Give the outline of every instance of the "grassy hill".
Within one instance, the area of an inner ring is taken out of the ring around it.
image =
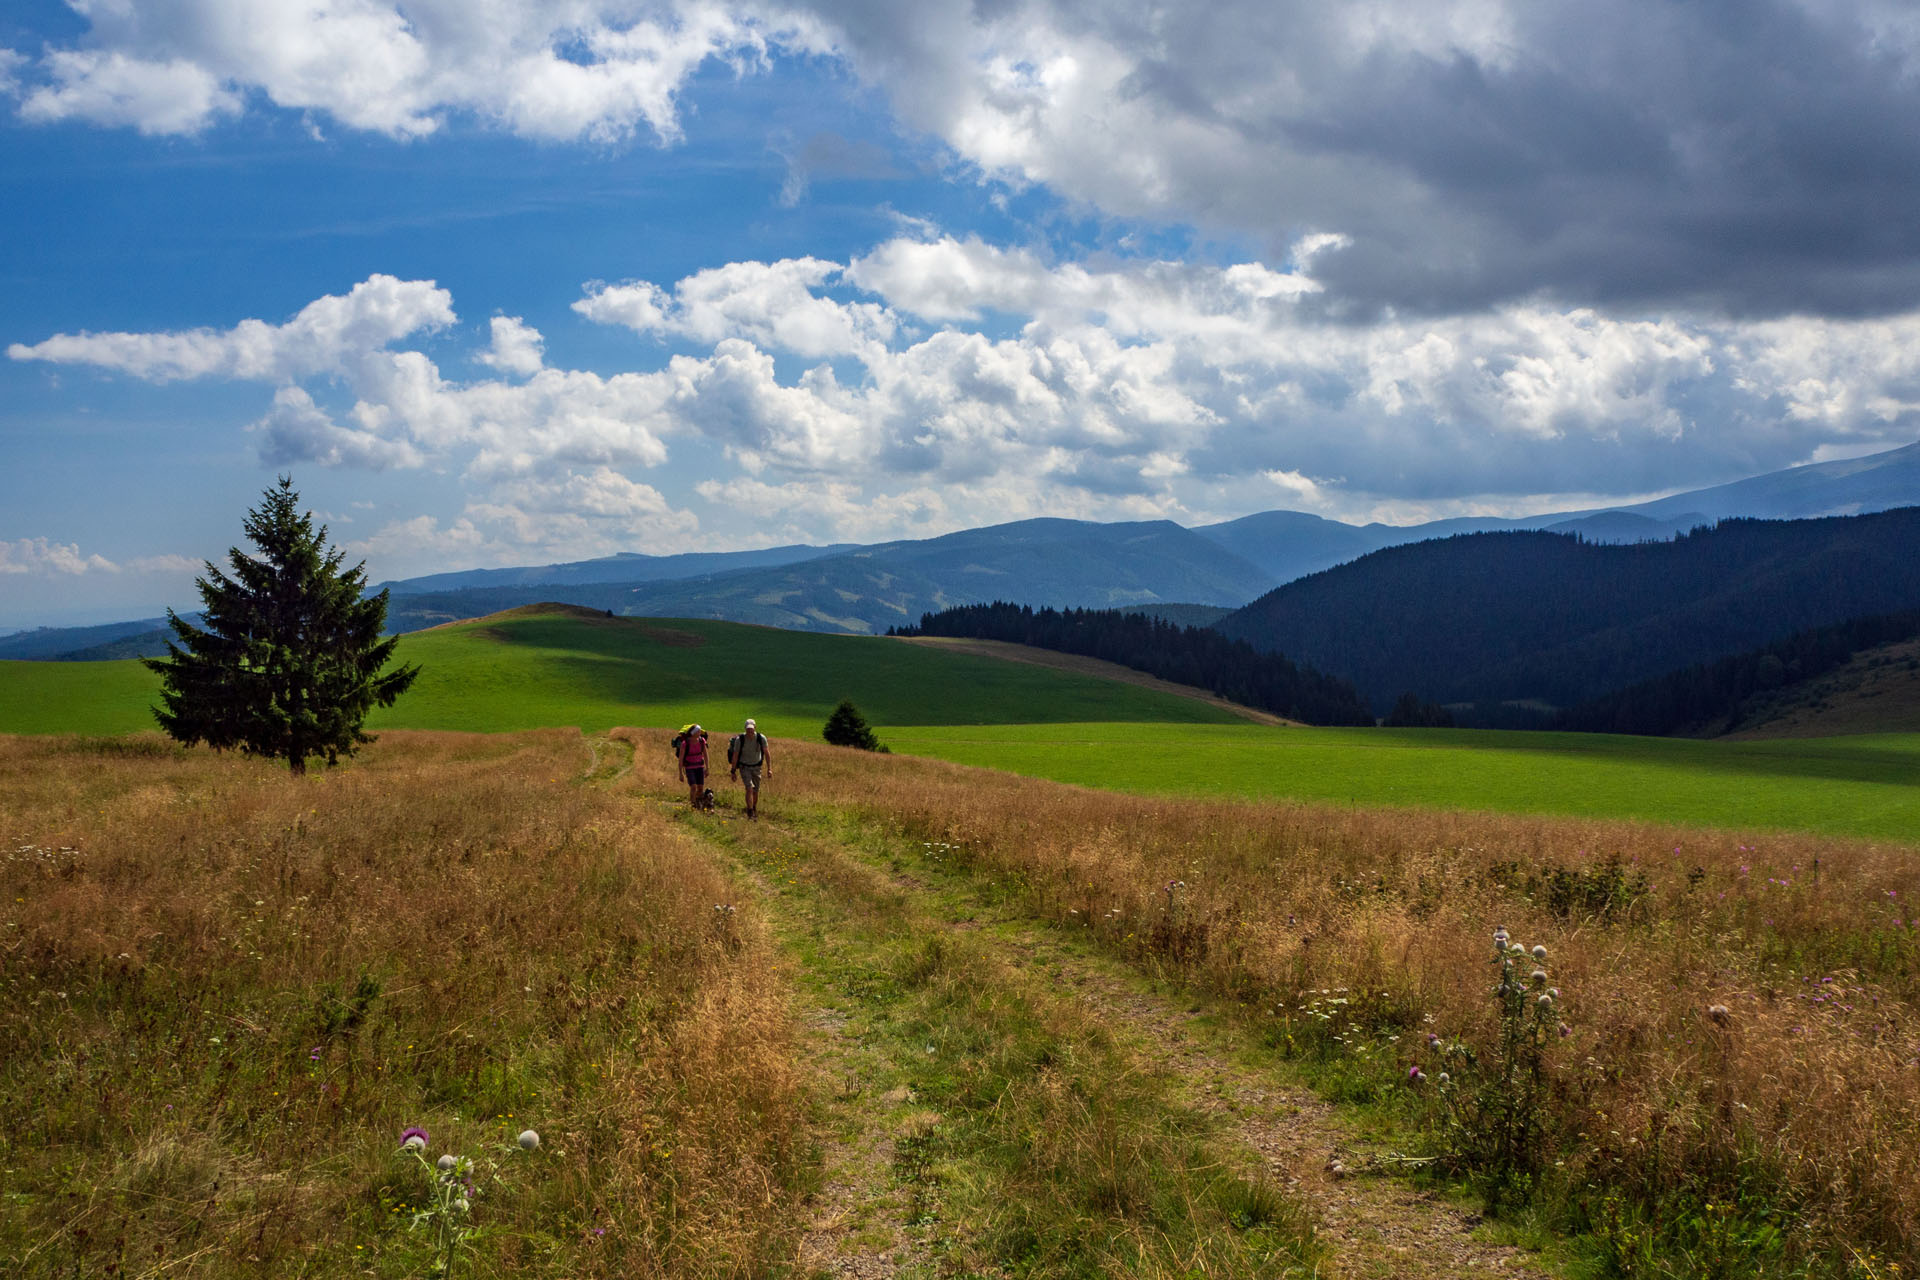
[[[812,737],[838,700],[850,697],[875,725],[1018,723],[1060,721],[1232,722],[1237,713],[1178,695],[1115,680],[881,639],[781,631],[722,622],[612,618],[570,606],[542,605],[406,635],[398,657],[424,667],[416,686],[394,707],[371,716],[369,728],[504,731],[570,725],[597,732],[620,724],[667,725],[693,720],[729,727],[752,714],[773,734]],[[114,734],[150,729],[157,679],[136,662],[62,663],[0,662],[0,732]]]
[[[1844,734],[1867,734],[1920,731],[1920,637],[1868,648],[1835,670],[1755,697],[1744,711],[1742,726],[1730,736],[1739,738],[1822,737]]]

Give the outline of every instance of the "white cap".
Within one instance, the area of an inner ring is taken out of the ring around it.
[[[745,720],[745,728],[750,729],[754,729],[756,726],[756,722],[752,717]]]

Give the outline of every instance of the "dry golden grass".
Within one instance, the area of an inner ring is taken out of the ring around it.
[[[6,1198],[0,1242],[11,1275],[416,1274],[426,1235],[405,1225],[429,1179],[396,1149],[408,1125],[430,1129],[432,1147],[477,1158],[471,1264],[482,1274],[665,1276],[758,1275],[792,1250],[791,1212],[805,1138],[788,1013],[761,922],[747,903],[727,913],[728,884],[657,809],[577,784],[590,755],[575,732],[494,737],[389,733],[350,767],[297,780],[269,764],[177,751],[155,738],[101,742],[0,739],[0,1110]],[[531,1156],[512,1142],[528,1126],[544,1140]]]
[[[1407,1065],[1440,1070],[1426,1032],[1487,1044],[1494,1020],[1490,935],[1501,924],[1528,945],[1545,944],[1569,1034],[1554,1047],[1553,1122],[1568,1182],[1607,1188],[1650,1208],[1672,1193],[1699,1202],[1748,1197],[1747,1211],[1776,1206],[1803,1254],[1849,1242],[1913,1262],[1920,1237],[1920,929],[1920,864],[1914,848],[1772,834],[1749,837],[1632,824],[1406,811],[1380,813],[1304,806],[1169,802],[1105,794],[933,762],[779,741],[764,811],[799,802],[860,810],[920,839],[958,846],[950,856],[1021,888],[1036,911],[1064,926],[1086,928],[1139,961],[1243,1000],[1283,1038],[1326,1031],[1299,1008],[1318,992],[1343,992],[1347,1046],[1361,1039],[1403,1079]],[[664,744],[640,737],[639,784],[665,792],[672,782]]]

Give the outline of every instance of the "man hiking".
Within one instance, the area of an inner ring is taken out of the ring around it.
[[[690,788],[690,805],[695,808],[701,807],[702,793],[705,788],[707,762],[707,733],[696,723],[687,726],[675,740],[676,755],[681,775]]]
[[[731,775],[743,783],[746,815],[749,819],[757,819],[757,804],[763,775],[770,777],[771,769],[767,739],[757,731],[755,719],[749,718],[745,720],[744,731],[729,740],[727,756]]]

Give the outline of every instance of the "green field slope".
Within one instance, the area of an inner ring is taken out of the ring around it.
[[[424,668],[413,688],[393,708],[373,714],[368,727],[493,731],[572,725],[594,733],[619,725],[675,725],[691,720],[732,730],[749,714],[775,735],[814,736],[837,701],[850,697],[872,723],[890,725],[1091,721],[1230,722],[1235,713],[1188,698],[1107,679],[881,639],[782,631],[722,622],[612,618],[567,606],[535,606],[401,637],[399,658]],[[74,663],[0,662],[0,732],[114,734],[151,728],[158,679],[135,662]]]
[[[695,719],[726,732],[752,714],[772,736],[813,739],[836,701],[852,697],[891,749],[1110,789],[1152,793],[1637,818],[1690,825],[1822,831],[1920,843],[1920,733],[1746,743],[1519,732],[1307,729],[1249,724],[1225,710],[1176,695],[1090,675],[890,640],[771,630],[728,623],[607,618],[583,610],[534,608],[405,636],[399,654],[425,669],[413,690],[369,727],[499,731],[570,725],[595,733],[616,725],[669,726]],[[0,732],[117,734],[150,729],[156,678],[136,663],[0,662]]]
[[[1744,742],[1487,730],[1302,729],[1240,726],[1062,725],[901,728],[884,734],[896,750],[1085,785],[1140,793],[1337,802],[1365,807],[1403,806],[1640,819],[1681,825],[1813,831],[1920,843],[1920,733]]]

